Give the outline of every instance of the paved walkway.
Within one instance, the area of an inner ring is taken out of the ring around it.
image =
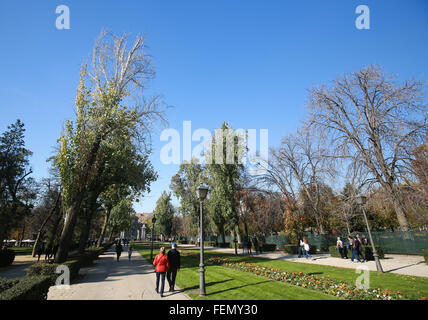
[[[128,261],[128,255],[127,250],[123,252],[119,262],[116,261],[116,254],[112,251],[108,251],[97,260],[95,266],[88,268],[82,268],[80,271],[80,279],[75,283],[71,285],[69,289],[60,289],[56,287],[51,287],[48,294],[48,300],[187,300],[191,299],[177,287],[175,292],[166,292],[169,288],[167,281],[165,279],[165,297],[161,298],[155,291],[155,274],[153,266],[146,261],[137,251],[133,251],[131,261]]]
[[[413,276],[428,277],[428,266],[425,262],[423,256],[411,255],[401,255],[385,254],[385,259],[380,260],[384,272],[394,273]],[[305,258],[300,258],[296,255],[292,255],[286,254],[280,251],[265,253],[251,256],[261,257],[259,258],[277,259],[289,261],[320,265],[324,265],[347,268],[355,269],[356,266],[361,265],[367,265],[371,271],[376,271],[376,266],[374,261],[369,261],[361,264],[359,263],[352,263],[350,259],[344,259],[331,257],[330,254],[317,254],[312,256],[317,260],[313,261]],[[207,247],[206,250],[215,251],[233,254],[235,253],[235,249]],[[238,254],[242,254],[242,249],[238,250]]]
[[[32,257],[32,255],[17,255],[14,260],[11,266],[5,267],[0,268],[0,277],[5,278],[9,278],[9,279],[13,278],[22,277],[26,275],[26,271],[28,267],[37,262],[38,258],[36,255],[36,257]],[[41,258],[42,261],[44,258],[44,254]]]

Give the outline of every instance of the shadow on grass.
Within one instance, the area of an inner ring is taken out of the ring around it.
[[[227,279],[219,281],[215,281],[209,282],[205,284],[205,287],[209,287],[215,285],[227,282],[234,280],[235,279],[230,278],[228,279]],[[199,289],[199,284],[194,286],[182,288],[181,290],[184,291]]]
[[[245,287],[253,286],[258,285],[264,283],[271,282],[271,280],[264,280],[266,281],[261,281],[253,283],[243,285],[239,286],[231,287],[223,290],[219,290],[214,292],[207,293],[207,296],[213,295],[221,293],[238,289],[241,289]]]

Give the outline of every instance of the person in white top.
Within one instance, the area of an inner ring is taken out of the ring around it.
[[[336,251],[337,250],[338,250],[343,260],[346,256],[347,259],[345,252],[344,251],[343,242],[342,242],[340,237],[337,237]]]
[[[312,256],[309,254],[310,246],[306,238],[303,239],[304,244],[304,248],[306,257],[306,259],[310,258],[310,259],[314,260]]]

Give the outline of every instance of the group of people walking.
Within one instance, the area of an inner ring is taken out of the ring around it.
[[[153,264],[155,266],[156,278],[156,293],[160,293],[160,297],[164,297],[165,276],[167,280],[169,285],[169,291],[174,292],[175,281],[177,273],[180,268],[180,254],[176,247],[176,243],[172,243],[172,247],[166,255],[165,251],[165,247],[160,247],[160,252],[155,258]]]
[[[155,258],[153,264],[155,266],[156,278],[156,292],[161,294],[159,295],[164,298],[165,277],[167,279],[169,286],[169,291],[174,293],[175,287],[175,282],[177,273],[180,268],[180,254],[177,248],[176,243],[172,243],[171,249],[166,253],[165,247],[160,247],[160,252]],[[122,241],[118,240],[115,244],[116,259],[118,263],[123,250]],[[134,249],[133,245],[128,243],[128,260],[131,260],[132,254]]]
[[[363,251],[363,246],[367,246],[368,242],[366,236],[364,235],[360,238],[358,234],[354,237],[348,235],[348,241],[345,247],[340,237],[337,237],[336,250],[338,250],[343,260],[344,259],[348,259],[348,248],[351,252],[351,260],[353,263],[355,258],[359,262],[363,262],[367,260]]]

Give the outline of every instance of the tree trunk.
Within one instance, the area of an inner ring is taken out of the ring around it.
[[[24,239],[26,226],[24,222],[22,229],[20,238],[18,242],[18,247],[21,247],[22,243],[22,242]]]
[[[37,236],[34,244],[33,246],[32,255],[34,258],[36,254],[36,250],[39,244],[40,239],[43,233],[43,230],[45,226],[49,220],[55,212],[58,206],[59,201],[61,196],[61,192],[59,192],[57,197],[55,203],[54,207],[52,208],[48,216],[43,222],[37,234]]]
[[[98,240],[98,246],[99,248],[102,244],[104,240],[105,235],[108,223],[111,211],[111,209],[109,206],[106,211],[105,219],[103,225],[100,235],[99,239]]]
[[[88,218],[87,216],[85,220],[85,224],[83,227],[80,238],[79,243],[79,253],[84,253],[89,236],[92,218],[92,214],[88,214]]]
[[[59,246],[56,258],[55,259],[55,263],[64,263],[67,259],[69,250],[71,245],[73,234],[77,219],[78,213],[80,211],[80,207],[83,199],[83,192],[81,192],[72,203],[71,207],[67,211],[67,218],[64,224],[64,226],[59,243]]]

